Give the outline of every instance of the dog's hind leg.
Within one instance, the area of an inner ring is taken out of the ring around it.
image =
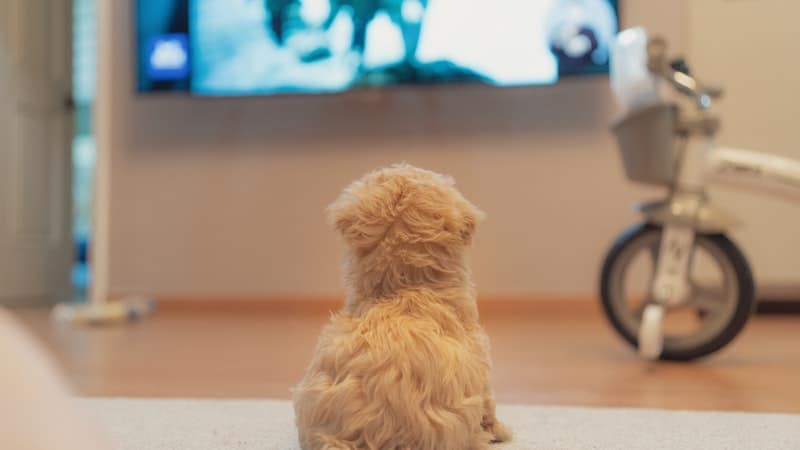
[[[317,448],[320,450],[359,450],[358,448],[347,442],[342,441],[332,436],[328,435],[319,435],[318,440],[320,444]]]
[[[495,411],[495,402],[491,394],[487,394],[484,398],[484,415],[481,423],[483,430],[490,434],[490,443],[497,443],[510,441],[512,437],[512,434],[510,430],[496,418]]]

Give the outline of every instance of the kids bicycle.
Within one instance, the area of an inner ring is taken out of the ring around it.
[[[684,60],[668,60],[666,42],[660,38],[648,39],[645,29],[633,28],[618,33],[612,49],[611,85],[624,114],[612,127],[621,153],[626,177],[635,182],[666,187],[665,199],[638,206],[645,221],[628,229],[610,249],[603,264],[600,285],[603,309],[615,330],[644,357],[650,359],[691,360],[709,355],[723,348],[741,332],[755,308],[754,280],[746,257],[726,234],[737,223],[736,219],[713,203],[707,194],[707,185],[716,182],[743,184],[749,188],[762,187],[769,193],[787,189],[800,193],[800,162],[762,153],[719,146],[714,142],[721,121],[712,111],[712,102],[723,95],[721,89],[704,84],[693,76]],[[667,101],[664,94],[665,83],[684,100]],[[690,100],[694,107],[680,106]]]

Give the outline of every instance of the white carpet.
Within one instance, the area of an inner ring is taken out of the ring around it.
[[[636,409],[603,409],[500,405],[497,415],[514,429],[516,439],[511,443],[493,446],[495,450],[574,449],[800,449],[800,416],[794,415],[667,411]],[[124,450],[299,450],[293,423],[293,411],[289,402],[269,400],[152,400],[130,399],[88,399],[80,401],[108,428],[111,437]]]

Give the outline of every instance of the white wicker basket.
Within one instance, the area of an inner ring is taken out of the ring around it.
[[[622,156],[626,175],[630,180],[646,184],[657,185],[671,185],[675,177],[677,160],[676,155],[676,136],[677,108],[674,104],[660,103],[655,105],[634,111],[612,126],[613,132],[617,140]]]

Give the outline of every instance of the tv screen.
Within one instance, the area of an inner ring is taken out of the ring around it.
[[[618,28],[617,1],[607,0],[143,0],[137,0],[138,91],[178,91],[207,96],[334,93],[362,87],[381,87],[407,84],[480,83],[497,86],[552,84],[564,76],[608,72],[609,45]]]

